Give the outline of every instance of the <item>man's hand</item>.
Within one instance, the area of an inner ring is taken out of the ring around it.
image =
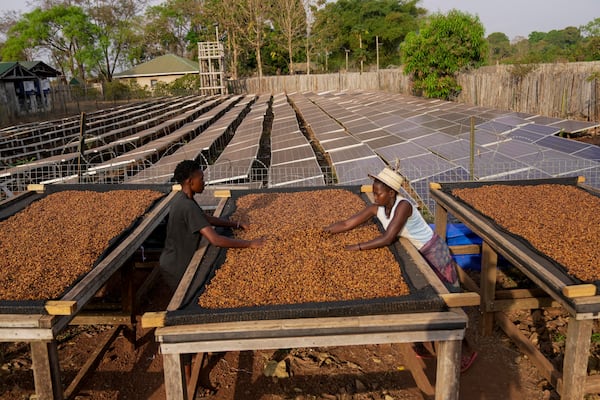
[[[249,248],[258,248],[263,246],[266,242],[266,238],[262,237],[260,238],[251,240],[250,243]]]

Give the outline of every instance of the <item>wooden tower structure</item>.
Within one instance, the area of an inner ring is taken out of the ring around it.
[[[200,42],[198,50],[200,85],[200,93],[204,95],[225,95],[227,91],[224,80],[224,49],[223,44],[219,41],[214,42]]]

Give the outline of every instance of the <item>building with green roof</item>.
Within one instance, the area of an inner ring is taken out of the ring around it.
[[[167,54],[159,57],[152,60],[138,65],[133,68],[113,75],[114,79],[131,81],[135,81],[141,86],[154,87],[158,82],[169,83],[188,74],[199,74],[199,63],[173,54]]]

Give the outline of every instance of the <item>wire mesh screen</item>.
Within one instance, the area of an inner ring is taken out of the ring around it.
[[[492,163],[475,162],[472,171],[468,162],[465,166],[450,165],[444,162],[436,163],[412,164],[407,159],[400,163],[399,172],[406,180],[405,190],[421,208],[424,213],[434,213],[435,204],[429,195],[429,183],[434,182],[452,182],[474,180],[518,180],[573,176],[583,176],[587,185],[600,189],[600,167],[597,162],[582,160],[544,160],[528,165],[520,162]],[[3,200],[26,190],[29,184],[78,183],[118,184],[123,183],[171,183],[175,164],[154,164],[130,162],[117,163],[101,168],[85,165],[80,168],[75,164],[65,164],[55,162],[8,173],[0,174],[0,191]],[[267,166],[259,162],[255,162],[248,168],[238,168],[229,164],[212,165],[205,169],[206,188],[232,187],[270,188],[279,187],[312,187],[323,186],[368,184],[372,182],[366,174],[379,172],[357,168],[344,169],[343,181],[336,173],[336,167],[286,167],[285,165]],[[219,176],[218,183],[213,179]]]

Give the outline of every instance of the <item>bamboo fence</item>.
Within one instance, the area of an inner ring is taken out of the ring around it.
[[[488,66],[458,74],[457,80],[462,87],[462,91],[455,100],[462,103],[498,109],[563,118],[591,121],[600,121],[600,61],[590,62],[519,65],[504,65]],[[376,72],[343,72],[332,74],[277,76],[258,78],[249,78],[230,82],[230,91],[234,93],[262,93],[339,91],[344,90],[379,90],[393,93],[412,94],[412,84],[409,76],[404,75],[401,69],[387,69]]]

